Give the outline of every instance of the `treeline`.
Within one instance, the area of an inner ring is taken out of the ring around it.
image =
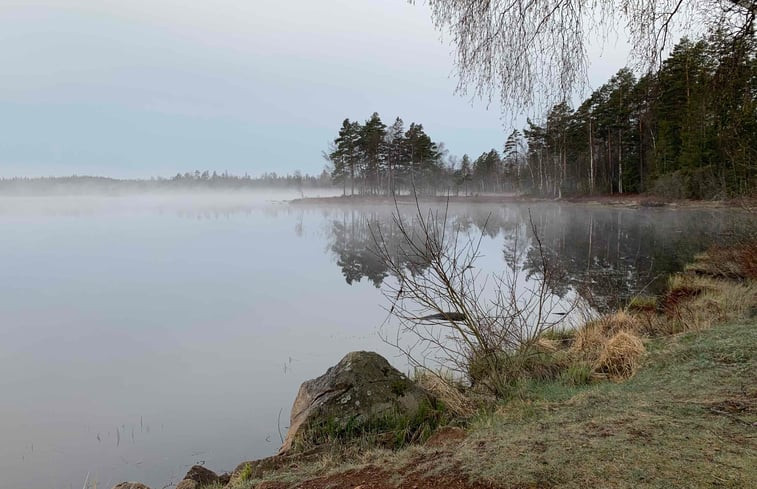
[[[331,179],[347,194],[393,194],[414,188],[420,193],[450,192],[454,193],[519,192],[552,197],[595,194],[651,193],[670,198],[723,198],[754,193],[757,182],[757,48],[753,36],[736,40],[716,33],[698,42],[682,39],[657,73],[637,78],[629,68],[621,70],[574,109],[566,101],[553,107],[541,121],[529,120],[525,129],[512,131],[500,151],[493,149],[472,160],[467,154],[460,159],[448,155],[442,144],[432,141],[421,124],[413,123],[407,128],[399,117],[388,127],[375,112],[364,124],[346,119],[325,157],[332,163]]]
[[[253,177],[247,174],[240,176],[229,174],[228,172],[218,173],[216,171],[210,172],[206,170],[202,172],[196,171],[192,173],[178,173],[169,180],[158,178],[158,181],[165,185],[172,186],[234,188],[310,188],[331,187],[332,183],[329,174],[324,171],[318,175],[301,174],[298,170],[291,174],[279,175],[275,172],[265,173],[257,177]]]
[[[105,177],[85,176],[49,177],[30,178],[18,177],[0,179],[0,195],[64,194],[69,193],[108,193],[177,190],[245,190],[268,189],[286,189],[301,190],[311,188],[332,188],[331,176],[326,171],[316,176],[294,172],[293,174],[279,175],[275,173],[265,173],[255,178],[247,174],[240,176],[224,172],[196,171],[191,173],[178,173],[172,178],[157,177],[149,179],[117,179]]]
[[[636,78],[630,70],[622,69],[605,84],[595,91],[574,110],[566,103],[555,105],[540,124],[530,121],[522,133],[517,131],[511,135],[510,144],[526,144],[528,149],[525,156],[527,181],[521,184],[542,195],[561,196],[568,194],[647,192],[674,198],[719,198],[754,193],[757,174],[757,54],[753,37],[736,41],[716,33],[698,43],[683,38],[656,74]]]

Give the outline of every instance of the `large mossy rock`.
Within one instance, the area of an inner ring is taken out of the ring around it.
[[[336,366],[329,368],[325,374],[302,384],[292,408],[289,431],[279,453],[284,454],[301,448],[339,439],[359,436],[368,431],[391,431],[395,429],[413,429],[414,425],[425,422],[424,417],[435,415],[437,402],[431,395],[390,365],[388,361],[377,353],[360,351],[347,354]]]

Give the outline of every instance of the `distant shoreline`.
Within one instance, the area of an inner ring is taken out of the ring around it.
[[[474,204],[515,204],[538,203],[559,203],[634,208],[751,208],[757,207],[757,200],[747,198],[723,200],[679,200],[659,198],[653,196],[638,194],[612,195],[600,195],[559,198],[549,198],[533,196],[510,194],[483,194],[485,195],[453,196],[418,196],[418,201],[427,203]],[[404,205],[416,203],[414,195],[399,195],[394,197],[382,195],[343,195],[327,197],[307,197],[295,199],[288,202],[294,205],[383,205],[396,203]]]

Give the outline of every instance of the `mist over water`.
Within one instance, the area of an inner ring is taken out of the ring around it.
[[[291,404],[301,382],[319,375],[351,350],[377,350],[399,368],[406,368],[405,360],[379,339],[378,330],[386,318],[380,288],[388,273],[370,251],[372,225],[391,226],[391,206],[356,207],[289,205],[282,201],[300,196],[289,193],[239,193],[231,194],[0,198],[0,255],[4,266],[0,285],[0,392],[0,487],[80,488],[87,477],[106,488],[125,480],[138,480],[157,488],[181,479],[190,465],[201,463],[218,472],[233,469],[238,462],[274,454],[287,427]],[[709,243],[725,241],[739,232],[745,220],[738,212],[718,210],[617,209],[539,204],[498,206],[476,205],[450,207],[450,220],[466,232],[485,232],[480,267],[493,272],[505,270],[507,253],[515,235],[529,243],[529,210],[546,245],[566,270],[563,293],[588,282],[592,289],[590,301],[597,309],[611,308],[641,290],[652,290]],[[530,267],[527,250],[520,266]]]

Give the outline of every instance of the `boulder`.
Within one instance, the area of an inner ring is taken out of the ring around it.
[[[136,482],[123,482],[114,486],[112,489],[150,489],[149,487],[143,484]]]
[[[180,481],[178,485],[174,488],[177,489],[198,489],[201,487],[199,483],[193,480],[189,479],[185,479],[181,481]]]
[[[218,476],[218,484],[222,486],[225,486],[229,484],[231,478],[231,474],[229,473],[224,473]]]
[[[278,454],[285,454],[299,447],[303,441],[318,444],[324,433],[344,435],[361,432],[355,427],[366,426],[389,417],[415,417],[425,407],[436,403],[431,395],[390,365],[388,361],[377,353],[361,351],[347,354],[336,366],[329,368],[325,374],[302,384],[292,408],[288,433]]]
[[[193,465],[183,479],[188,480],[195,481],[199,487],[213,484],[218,482],[219,478],[217,474],[210,470],[200,465]]]

